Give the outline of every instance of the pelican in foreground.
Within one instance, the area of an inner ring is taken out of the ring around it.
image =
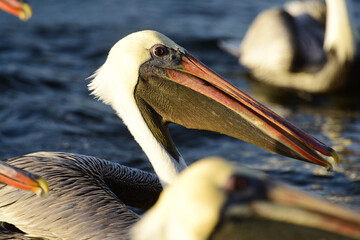
[[[198,161],[182,172],[172,185],[165,188],[157,202],[132,229],[132,240],[154,239],[161,240],[200,240],[213,239],[225,240],[265,239],[269,240],[276,239],[319,239],[360,239],[360,214],[352,210],[344,208],[314,197],[268,177],[264,174],[250,170],[217,158],[209,158]]]
[[[16,226],[20,231],[32,236],[53,239],[103,239],[126,238],[129,229],[138,219],[137,215],[126,207],[123,203],[146,210],[155,202],[162,186],[170,185],[181,171],[187,167],[185,161],[174,145],[168,129],[168,123],[176,123],[186,127],[219,132],[251,143],[279,154],[320,165],[331,171],[332,165],[325,157],[332,156],[337,163],[337,156],[334,150],[294,126],[227,82],[167,37],[157,32],[148,30],[131,34],[116,43],[109,53],[106,62],[94,75],[89,87],[93,94],[113,107],[147,155],[159,179],[148,173],[124,167],[120,165],[95,158],[65,153],[36,153],[7,160],[11,165],[42,176],[49,182],[50,196],[44,199],[37,199],[25,192],[6,187],[0,190],[0,194],[6,202],[0,207],[0,220]],[[100,225],[96,227],[92,226],[95,222]],[[102,220],[96,221],[101,216]]]
[[[258,80],[279,87],[306,91],[312,93],[321,93],[332,92],[360,86],[359,78],[360,56],[360,37],[355,25],[351,0],[326,0],[326,4],[320,1],[313,0],[311,1],[296,1],[288,3],[282,8],[274,8],[266,10],[260,13],[249,27],[241,44],[234,46],[234,41],[227,41],[221,42],[220,47],[239,58],[239,62]]]
[[[155,203],[162,189],[159,180],[153,174],[126,167],[119,164],[87,156],[64,153],[44,153],[31,154],[7,160],[13,164],[22,166],[28,170],[37,171],[39,166],[45,169],[43,177],[48,179],[52,193],[46,198],[35,198],[33,194],[8,186],[0,190],[3,197],[1,203],[0,214],[18,215],[16,227],[24,230],[29,229],[26,235],[10,224],[3,225],[17,231],[0,234],[0,239],[24,240],[31,236],[47,239],[128,239],[139,240],[148,239],[165,240],[187,239],[191,240],[218,239],[360,239],[360,214],[313,197],[275,181],[264,174],[229,163],[222,159],[210,158],[198,161],[182,172],[172,185],[167,186],[154,206],[141,218],[126,207],[124,203],[146,210]]]
[[[20,19],[24,21],[26,21],[30,19],[32,15],[32,11],[30,6],[26,1],[18,0],[0,0],[0,9],[8,13],[16,16]]]

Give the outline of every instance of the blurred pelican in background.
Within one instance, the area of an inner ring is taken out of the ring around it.
[[[312,93],[325,93],[337,91],[356,86],[360,86],[360,81],[355,77],[359,75],[360,58],[359,49],[359,34],[355,26],[352,4],[351,0],[329,0],[325,3],[321,1],[311,0],[307,1],[296,1],[285,4],[283,8],[271,8],[260,13],[250,26],[241,44],[237,44],[232,41],[220,41],[220,47],[238,58],[240,63],[246,67],[257,80],[279,87],[301,90]]]

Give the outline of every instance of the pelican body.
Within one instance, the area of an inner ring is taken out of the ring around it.
[[[0,189],[0,215],[1,221],[15,225],[17,229],[29,236],[51,239],[129,239],[129,228],[140,219],[138,215],[129,209],[126,205],[145,210],[151,207],[156,201],[162,189],[161,185],[157,177],[153,174],[89,156],[63,153],[40,152],[6,160],[13,166],[40,175],[47,180],[50,190],[49,196],[40,198],[31,192],[21,190],[12,186],[5,186]],[[0,239],[3,239],[1,234]]]
[[[185,161],[173,143],[168,128],[168,123],[176,123],[186,127],[219,132],[251,143],[279,154],[319,165],[331,170],[333,165],[325,158],[331,156],[337,163],[338,159],[334,150],[297,128],[226,81],[199,61],[183,48],[162,34],[151,30],[147,30],[131,34],[120,40],[110,51],[106,61],[94,75],[89,87],[93,94],[107,104],[112,106],[147,155],[158,177],[148,173],[128,168],[96,158],[66,153],[36,153],[8,160],[8,164],[44,177],[50,185],[50,197],[39,199],[33,194],[6,186],[0,190],[0,204],[0,219],[30,236],[52,239],[126,239],[133,224],[138,221],[138,216],[123,204],[146,210],[155,202],[162,188],[172,183],[187,166]]]
[[[360,87],[359,77],[360,57],[360,40],[358,31],[355,26],[351,0],[327,0],[326,3],[316,0],[296,1],[287,3],[283,8],[271,8],[260,13],[249,27],[240,45],[236,46],[232,43],[224,41],[219,45],[225,50],[239,58],[239,63],[246,67],[254,78],[265,83],[279,87],[304,91],[312,93],[325,93]]]

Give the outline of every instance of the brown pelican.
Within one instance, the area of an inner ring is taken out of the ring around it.
[[[320,155],[331,156],[337,161],[337,156],[334,150],[298,129],[226,81],[192,56],[184,49],[165,36],[157,32],[148,30],[131,34],[116,43],[111,50],[105,63],[95,74],[89,86],[94,95],[113,107],[129,129],[148,157],[163,185],[170,184],[187,165],[175,146],[168,131],[168,124],[172,122],[187,127],[219,132],[251,143],[280,154],[319,165],[331,170],[331,164]],[[159,181],[154,175],[91,157],[65,153],[35,153],[7,160],[11,165],[42,176],[48,181],[51,195],[47,198],[37,199],[30,193],[7,187],[0,189],[1,202],[0,213],[0,220],[14,225],[20,230],[32,236],[54,239],[112,239],[127,238],[128,230],[139,218],[136,214],[125,207],[123,203],[143,209],[149,208],[156,200],[161,188]]]
[[[24,1],[18,0],[0,0],[0,9],[16,16],[20,19],[24,21],[26,21],[30,19],[32,15],[32,11],[30,5]]]
[[[354,86],[359,86],[356,76],[360,62],[360,42],[359,35],[355,26],[351,0],[327,0],[326,4],[320,1],[297,1],[288,3],[282,8],[274,8],[263,11],[256,18],[250,26],[241,44],[236,46],[232,41],[225,41],[220,44],[221,47],[239,58],[239,62],[248,69],[251,74],[258,80],[275,86],[306,91],[312,93],[322,93],[336,91]]]
[[[360,239],[360,214],[352,210],[332,204],[321,199],[309,195],[268,177],[264,174],[255,172],[217,158],[210,158],[198,161],[180,174],[173,184],[164,189],[157,202],[132,229],[133,240],[155,239],[160,240],[176,240],[185,239],[189,240],[222,239],[230,240],[247,239],[265,239],[269,240],[276,239],[334,239]]]
[[[128,208],[125,204],[145,210],[151,207],[156,201],[162,189],[161,185],[156,175],[100,159],[81,155],[64,153],[40,152],[6,160],[11,165],[42,176],[47,181],[50,188],[50,194],[45,198],[40,198],[30,192],[20,190],[11,186],[5,186],[0,189],[0,220],[6,223],[4,227],[12,231],[26,233],[26,236],[38,237],[49,239],[129,239],[129,229],[140,217]],[[11,240],[12,234],[0,234],[0,239],[7,235]],[[18,240],[19,235],[13,237]]]
[[[303,132],[226,81],[207,67],[181,47],[165,36],[155,31],[141,31],[129,35],[118,42],[112,48],[104,65],[94,74],[94,78],[89,86],[94,95],[113,107],[124,122],[149,159],[161,181],[165,184],[169,183],[187,166],[185,162],[172,141],[168,130],[168,123],[175,123],[190,128],[213,131],[237,138],[286,156],[318,164],[330,168],[330,164],[316,152],[319,152],[327,156],[334,155],[334,151],[317,140]]]

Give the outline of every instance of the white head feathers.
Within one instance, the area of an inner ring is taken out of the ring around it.
[[[162,44],[175,49],[183,49],[164,35],[158,32],[150,30],[143,30],[145,31],[136,32],[129,35],[120,40],[113,46],[108,55],[106,62],[95,73],[95,74],[89,78],[94,78],[89,85],[89,90],[91,90],[93,95],[94,95],[106,103],[112,106],[116,98],[119,98],[119,94],[124,94],[118,91],[122,89],[133,95],[135,87],[137,83],[139,71],[139,67],[145,62],[151,59],[149,49],[156,44]]]
[[[185,51],[184,49],[162,34],[155,31],[147,30],[134,33],[127,36],[116,43],[110,51],[106,61],[100,69],[93,75],[93,79],[89,85],[89,90],[97,97],[107,104],[111,105],[127,126],[134,137],[148,157],[160,179],[164,185],[172,182],[179,172],[186,168],[186,164],[180,155],[179,163],[172,157],[156,139],[146,123],[137,105],[134,94],[135,88],[138,82],[139,74],[139,69],[142,64],[151,59],[151,55],[149,49],[156,44],[162,44],[168,47]]]

